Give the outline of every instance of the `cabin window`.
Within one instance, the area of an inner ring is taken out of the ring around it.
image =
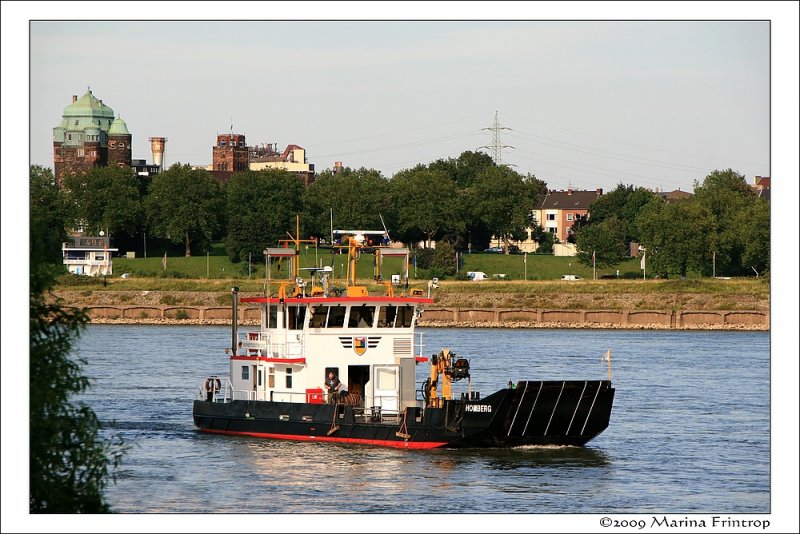
[[[378,322],[377,326],[380,328],[390,328],[394,326],[395,320],[397,313],[397,307],[390,305],[388,306],[382,306],[379,311]]]
[[[328,310],[328,306],[317,306],[312,309],[312,314],[310,322],[310,328],[323,328],[325,325]]]
[[[245,365],[244,365],[240,368],[242,369],[241,376],[242,380],[249,380],[249,366]]]
[[[414,313],[414,306],[401,306],[397,308],[397,318],[396,322],[395,327],[400,328],[407,328],[411,327],[412,322]]]
[[[304,324],[306,312],[306,306],[289,306],[287,316],[287,324],[286,328],[292,330],[298,330],[302,329]]]
[[[286,386],[284,386],[288,389],[292,389],[292,370],[291,368],[287,368],[285,374]]]
[[[268,387],[271,388],[275,388],[275,368],[270,366],[268,374]]]
[[[347,308],[343,306],[334,306],[336,307],[331,307],[328,319],[327,326],[329,328],[339,328],[344,327],[344,323],[345,315]]]
[[[262,371],[260,368],[257,373],[258,379],[258,385],[259,387],[262,386]]]
[[[375,306],[369,306],[363,305],[359,307],[352,307],[350,311],[350,316],[348,322],[348,328],[367,328],[372,327],[375,310]]]
[[[278,311],[277,306],[272,306],[268,308],[268,324],[267,328],[274,329],[278,327],[277,315]]]

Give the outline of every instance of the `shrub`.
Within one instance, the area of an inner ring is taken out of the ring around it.
[[[178,303],[178,300],[175,296],[171,295],[165,295],[161,297],[160,302],[161,304],[170,305],[174,305]]]

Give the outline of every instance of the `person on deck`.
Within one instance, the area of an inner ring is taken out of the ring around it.
[[[328,392],[328,402],[331,403],[335,401],[335,395],[341,395],[346,394],[346,390],[345,392],[342,384],[336,375],[335,371],[330,371],[324,385]]]

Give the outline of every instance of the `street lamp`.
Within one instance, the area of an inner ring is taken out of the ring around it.
[[[642,257],[640,261],[640,267],[643,271],[643,280],[646,279],[646,251],[648,250],[640,245],[638,247],[638,251],[642,253]]]

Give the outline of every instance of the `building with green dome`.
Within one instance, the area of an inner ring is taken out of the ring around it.
[[[53,129],[54,167],[56,179],[60,182],[63,176],[85,173],[94,166],[102,166],[113,165],[123,167],[131,167],[131,136],[124,121],[119,117],[115,117],[114,111],[97,98],[89,90],[80,98],[73,94],[71,104],[64,109],[61,123]]]

